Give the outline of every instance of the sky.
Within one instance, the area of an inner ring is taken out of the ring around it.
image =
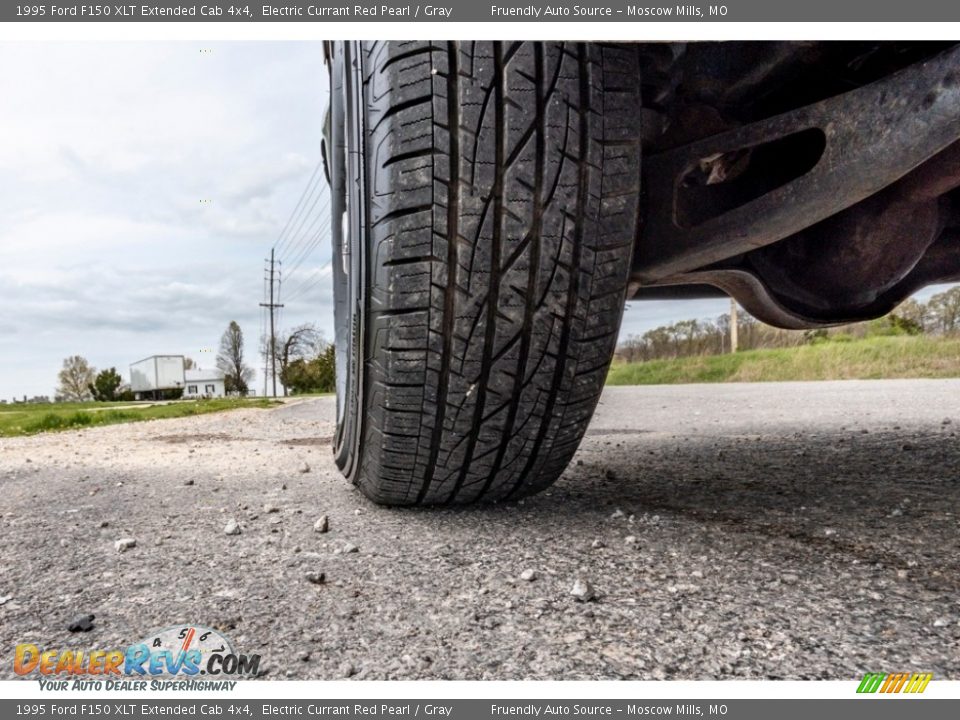
[[[320,43],[279,43],[49,43],[0,43],[0,137],[0,387],[0,398],[53,394],[63,358],[79,353],[98,369],[113,366],[127,379],[131,363],[153,354],[189,354],[203,367],[212,367],[220,335],[232,319],[245,330],[247,358],[257,365],[264,261],[318,162],[327,82]],[[310,286],[297,303],[284,310],[284,323],[316,320],[321,327],[332,325],[329,279]],[[322,242],[297,271],[305,276],[329,261],[330,247]]]
[[[280,329],[311,322],[333,339],[329,243],[310,223],[321,215],[320,184],[307,198],[304,223],[293,213],[320,161],[321,127],[328,98],[321,43],[56,43],[0,42],[0,138],[0,331],[0,399],[54,394],[62,359],[79,353],[98,369],[114,367],[128,380],[130,363],[155,354],[187,354],[205,368],[213,367],[220,336],[230,321],[236,320],[244,331],[248,364],[259,366],[259,340],[263,321],[264,259],[277,244],[282,270]],[[729,310],[727,300],[631,302],[624,316],[621,337],[684,318],[714,318]],[[255,387],[262,389],[263,375],[258,369]]]

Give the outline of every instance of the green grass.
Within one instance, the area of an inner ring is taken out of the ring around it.
[[[49,411],[99,409],[115,407],[140,406],[149,406],[155,404],[153,401],[130,401],[98,402],[91,401],[87,402],[67,402],[49,403],[33,405],[27,405],[11,403],[9,404],[0,404],[0,414],[5,413],[10,413],[23,412],[25,408],[35,408],[39,407]]]
[[[157,405],[130,403],[66,403],[0,406],[0,436],[16,436],[97,426],[169,418],[186,417],[243,408],[265,408],[273,406],[276,402],[267,398],[241,399],[221,399],[171,402],[163,405]]]
[[[661,360],[639,363],[617,363],[612,366],[607,379],[607,385],[630,385],[696,383],[834,380],[847,379],[936,378],[960,377],[960,339],[947,339],[917,336],[898,336],[836,342],[827,341],[795,348],[745,351],[733,354]]]

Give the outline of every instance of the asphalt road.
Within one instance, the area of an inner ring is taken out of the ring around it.
[[[158,627],[194,622],[223,629],[242,653],[261,653],[268,678],[592,679],[691,679],[764,678],[853,679],[865,672],[927,671],[940,678],[960,679],[960,441],[960,381],[882,381],[869,382],[609,388],[575,462],[552,490],[521,503],[466,510],[392,510],[371,505],[338,475],[329,452],[334,399],[325,397],[267,411],[250,410],[0,441],[0,638],[0,674],[11,677],[13,643],[32,642],[45,647],[123,648]],[[96,615],[93,631],[70,634],[66,624],[80,612]],[[592,584],[597,598],[582,603],[569,593],[577,577]],[[118,553],[115,541],[134,537],[137,546]],[[325,513],[330,532],[317,533],[313,523]],[[224,534],[230,519],[238,521],[241,535]],[[310,582],[309,573],[325,573],[324,584]]]

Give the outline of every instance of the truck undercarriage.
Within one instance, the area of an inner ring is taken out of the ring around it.
[[[960,49],[939,43],[750,43],[643,45],[644,197],[642,231],[636,247],[630,289],[633,298],[730,294],[758,319],[785,328],[807,328],[885,315],[914,291],[930,283],[960,280],[960,209],[957,205],[960,164]]]

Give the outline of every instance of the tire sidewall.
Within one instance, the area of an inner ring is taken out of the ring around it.
[[[360,43],[347,42],[335,44],[331,77],[331,226],[337,380],[337,426],[334,438],[335,463],[349,480],[356,481],[362,433],[363,343],[365,320],[365,250],[366,206],[363,200],[366,173],[363,164],[364,113],[363,106]]]

